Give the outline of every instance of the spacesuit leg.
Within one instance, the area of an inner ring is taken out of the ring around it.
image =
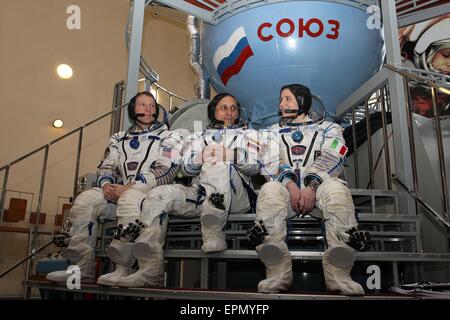
[[[107,203],[103,196],[103,191],[99,188],[94,188],[83,192],[77,196],[71,209],[69,215],[72,226],[69,233],[70,237],[68,247],[64,249],[62,253],[72,264],[76,264],[80,268],[81,274],[81,279],[93,280],[95,276],[95,256],[93,247],[96,243],[97,219],[98,215],[106,208]],[[64,271],[57,271],[47,274],[47,279],[56,282],[65,282],[71,274]]]
[[[127,276],[133,272],[133,266],[135,263],[135,259],[132,253],[133,244],[129,239],[117,237],[119,239],[113,239],[107,249],[107,253],[112,262],[115,263],[115,271],[110,273],[105,274],[99,277],[97,281],[98,284],[109,286],[116,286],[120,279]],[[149,190],[149,186],[145,184],[135,184],[125,191],[121,196],[118,201],[116,214],[118,219],[118,226],[126,228],[140,218],[141,212],[141,205]]]
[[[175,184],[161,186],[152,190],[144,201],[142,214],[140,219],[146,226],[134,244],[132,252],[138,262],[139,268],[136,272],[119,280],[117,285],[125,287],[142,287],[146,286],[159,287],[164,286],[164,263],[163,250],[168,222],[168,215],[188,218],[200,215],[200,210],[194,202],[198,199],[197,186],[187,187]],[[195,201],[186,201],[188,199]]]
[[[223,251],[227,248],[226,237],[223,229],[226,223],[228,214],[230,207],[231,196],[230,175],[230,166],[223,163],[219,163],[214,165],[204,162],[200,176],[200,184],[205,188],[207,197],[203,204],[201,215],[201,227],[203,244],[202,251],[208,253]]]
[[[268,293],[275,293],[288,290],[292,282],[293,277],[292,272],[292,264],[290,254],[287,246],[285,240],[287,233],[287,219],[295,215],[290,206],[290,198],[288,190],[280,183],[276,182],[268,182],[262,186],[258,198],[256,208],[256,224],[261,226],[261,221],[267,232],[260,240],[252,244],[256,245],[256,250],[261,260],[266,267],[266,279],[261,281],[258,285],[257,292]]]
[[[350,235],[346,232],[357,226],[356,218],[354,212],[354,204],[350,193],[347,187],[337,179],[330,178],[326,180],[319,186],[316,196],[316,205],[322,210],[325,223],[327,248],[324,253],[322,262],[326,287],[328,290],[337,291],[345,295],[364,295],[364,290],[360,284],[352,280],[350,276],[350,272],[353,266],[356,251],[346,243]]]

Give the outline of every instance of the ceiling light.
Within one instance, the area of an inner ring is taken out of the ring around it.
[[[55,119],[53,122],[53,127],[57,128],[61,128],[63,125],[63,121],[59,119]]]
[[[60,64],[57,68],[57,73],[60,78],[65,79],[69,79],[71,78],[73,74],[73,70],[72,69],[69,65],[65,64]]]

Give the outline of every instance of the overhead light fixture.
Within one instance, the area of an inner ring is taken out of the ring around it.
[[[72,69],[69,65],[65,64],[60,64],[57,68],[57,73],[60,78],[65,79],[69,79],[71,78],[73,74],[73,70]]]
[[[55,119],[53,122],[53,127],[58,128],[64,127],[63,126],[63,121],[59,119]]]

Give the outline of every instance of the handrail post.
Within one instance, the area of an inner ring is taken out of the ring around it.
[[[439,165],[441,172],[442,196],[442,201],[444,213],[446,220],[450,223],[449,210],[449,200],[448,195],[447,176],[445,164],[445,160],[443,144],[441,127],[440,123],[439,112],[437,104],[437,93],[435,88],[431,86],[432,100],[434,114],[436,135],[437,139],[438,151],[439,161]]]
[[[114,134],[115,133],[120,130],[120,128],[122,109],[118,107],[121,105],[123,100],[124,86],[124,81],[119,81],[121,82],[117,82],[114,86],[113,107],[113,111],[111,114],[111,126],[110,135]]]
[[[357,150],[358,146],[357,144],[356,129],[356,124],[355,109],[353,109],[352,114],[352,125],[353,145],[353,149],[354,147],[353,155],[355,182],[355,186],[358,190],[359,186],[359,179],[358,160]]]
[[[36,212],[36,218],[34,228],[32,246],[32,254],[36,250],[38,234],[39,230],[39,221],[41,210],[43,200],[43,196],[45,183],[45,179],[47,167],[49,148],[50,144],[48,144],[45,148],[45,153],[44,157],[42,173],[41,178],[40,189],[39,193],[38,204]],[[31,263],[30,267],[32,271],[32,268],[33,264]]]
[[[31,267],[30,260],[27,260],[26,264],[25,281],[27,281],[30,279],[31,275]],[[27,249],[27,255],[29,256],[31,252],[30,251],[31,247],[32,231],[31,227],[28,234]],[[24,299],[26,300],[30,299],[31,295],[31,288],[30,288],[27,283],[25,286]]]
[[[145,0],[135,0],[130,2],[131,6],[129,13],[127,24],[127,29],[131,28],[131,32],[127,41],[127,46],[129,46],[128,57],[128,63],[126,85],[126,101],[128,101],[137,93],[138,87],[139,76],[141,57],[142,38],[144,21],[145,5]],[[128,118],[128,114],[124,112],[122,125],[124,129],[128,128],[131,124],[131,119]]]
[[[80,161],[82,145],[83,133],[83,128],[82,126],[79,130],[79,135],[77,153],[76,163],[75,172],[74,182],[73,193],[73,199],[74,199],[77,193],[79,169],[80,167]]]
[[[392,190],[391,174],[390,163],[390,157],[389,144],[387,130],[386,108],[386,103],[385,99],[386,99],[385,87],[384,87],[380,90],[381,92],[381,106],[382,116],[383,136],[384,144],[385,148],[384,149],[386,168],[386,177],[388,190]]]
[[[410,148],[410,152],[412,167],[413,179],[413,183],[414,191],[417,192],[418,190],[418,177],[416,161],[416,154],[414,138],[413,122],[411,109],[410,104],[411,104],[411,100],[409,86],[409,78],[405,76],[403,80],[406,100],[405,106],[407,118],[408,132]]]
[[[392,144],[395,151],[394,155],[395,173],[405,181],[409,187],[412,185],[412,165],[410,155],[410,145],[404,142],[408,140],[407,116],[404,112],[404,108],[406,101],[402,76],[395,73],[388,73],[389,99],[391,103],[392,126],[395,128],[393,132],[393,140]],[[386,52],[386,62],[395,66],[401,67],[402,63],[401,53],[398,34],[398,19],[396,13],[395,1],[389,0],[380,0],[382,18]],[[405,201],[400,201],[399,211],[403,212],[415,212],[416,203],[409,198],[405,198]]]
[[[367,135],[368,152],[369,168],[369,180],[370,178],[369,185],[372,190],[374,187],[374,172],[372,147],[371,130],[370,119],[369,104],[367,99],[365,106],[366,121]]]
[[[6,191],[9,173],[10,166],[7,166],[5,170],[5,174],[3,179],[3,183],[1,195],[0,200],[0,224],[3,220],[4,208],[4,204],[6,195]]]

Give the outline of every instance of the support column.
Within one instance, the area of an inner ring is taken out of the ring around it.
[[[392,116],[393,133],[394,137],[393,142],[395,162],[395,173],[410,189],[414,189],[414,184],[412,163],[411,154],[411,147],[409,143],[408,124],[406,108],[407,103],[404,88],[403,77],[395,72],[390,72],[388,78]],[[396,12],[395,1],[387,0],[381,0],[381,7],[384,31],[387,63],[402,68],[401,62],[400,45],[398,35],[397,17]],[[407,201],[400,201],[401,206],[407,206],[399,209],[407,211],[410,215],[415,213],[415,204],[409,196]]]
[[[130,23],[131,30],[129,51],[128,56],[128,68],[126,86],[126,101],[129,101],[137,92],[138,86],[140,62],[142,39],[145,8],[145,0],[133,0],[130,14],[132,15]],[[123,130],[126,130],[131,124],[130,120],[127,112],[124,112]]]

